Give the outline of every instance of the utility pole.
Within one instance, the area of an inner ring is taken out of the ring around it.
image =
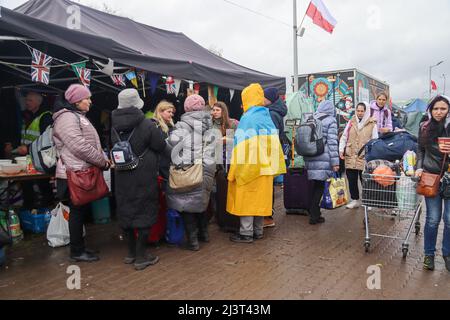
[[[444,74],[443,73],[442,77],[444,80],[443,95],[446,95],[446,75]]]
[[[297,24],[297,0],[293,0],[293,35],[294,55],[294,85],[293,89],[294,93],[298,91],[299,89],[299,77],[298,72],[299,74],[298,67],[298,40],[297,35],[298,31]]]

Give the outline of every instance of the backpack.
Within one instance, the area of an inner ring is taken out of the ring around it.
[[[140,156],[137,156],[134,152],[131,145],[130,141],[135,131],[134,128],[127,140],[121,140],[120,136],[116,130],[112,128],[113,133],[117,136],[118,142],[114,144],[113,148],[111,150],[111,157],[115,165],[115,169],[119,171],[130,171],[136,169],[138,166],[140,161],[144,156],[147,153],[148,149]]]
[[[53,140],[53,125],[51,125],[30,145],[30,149],[29,153],[34,167],[37,171],[42,172],[48,174],[52,174],[56,171],[57,159],[56,147]]]
[[[325,145],[323,137],[323,126],[322,121],[329,116],[327,115],[322,116],[317,118],[312,115],[305,120],[297,129],[295,142],[295,148],[298,155],[306,157],[311,157],[318,156],[323,154],[325,150]]]

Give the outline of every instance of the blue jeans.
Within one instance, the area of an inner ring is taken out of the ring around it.
[[[426,222],[424,232],[424,247],[425,255],[431,256],[435,255],[438,231],[441,220],[443,215],[444,223],[444,231],[442,245],[442,253],[444,257],[450,256],[450,200],[444,200],[443,202],[442,197],[438,196],[434,198],[425,198],[426,202],[427,211],[426,218]],[[444,211],[442,206],[444,202]]]

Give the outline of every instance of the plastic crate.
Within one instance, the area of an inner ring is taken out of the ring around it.
[[[28,231],[35,233],[45,233],[50,222],[51,218],[51,213],[49,209],[44,209],[22,210],[20,211],[19,216],[21,224],[23,230]]]

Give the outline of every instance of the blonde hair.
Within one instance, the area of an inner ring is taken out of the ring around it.
[[[163,100],[157,106],[154,113],[154,117],[153,117],[158,123],[158,124],[165,133],[169,133],[169,127],[168,125],[163,118],[162,119],[161,113],[169,109],[173,109],[175,113],[176,109],[175,106],[171,103],[167,101]],[[170,124],[173,128],[174,125],[173,120],[172,121],[171,119]]]

